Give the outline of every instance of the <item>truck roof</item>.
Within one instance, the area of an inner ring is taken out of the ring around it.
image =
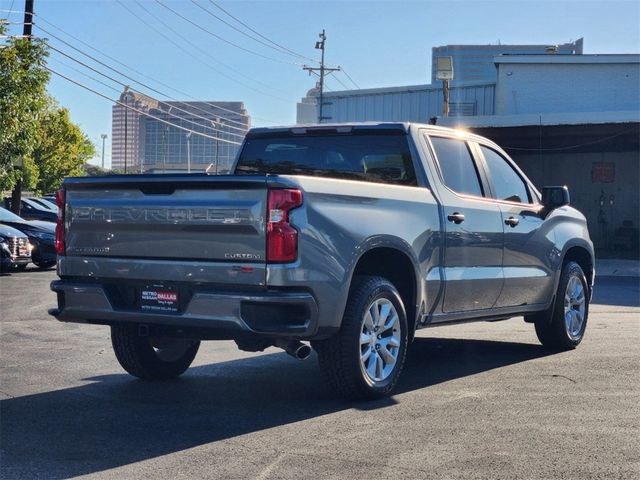
[[[439,126],[417,122],[378,122],[370,121],[368,122],[352,122],[338,123],[306,124],[288,125],[268,127],[258,127],[250,129],[245,137],[249,139],[279,133],[293,133],[304,134],[310,131],[318,132],[325,131],[335,131],[339,133],[347,133],[351,130],[379,130],[383,131],[396,130],[407,132],[412,126],[427,129],[436,132],[455,132],[459,135],[462,131],[465,136],[480,138],[488,140],[465,130]]]

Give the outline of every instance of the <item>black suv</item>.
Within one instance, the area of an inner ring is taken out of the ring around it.
[[[55,265],[56,261],[55,240],[55,223],[44,221],[28,221],[1,207],[0,208],[0,223],[18,230],[28,237],[28,241],[31,245],[31,255],[33,263],[40,268],[49,268]]]
[[[9,226],[0,224],[0,272],[16,270],[24,270],[31,259],[28,237],[21,232]]]

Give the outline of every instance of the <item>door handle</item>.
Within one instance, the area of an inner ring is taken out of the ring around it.
[[[507,225],[513,228],[519,224],[519,219],[514,217],[510,217],[506,219],[505,218],[504,223]]]
[[[456,224],[461,224],[465,219],[465,215],[458,212],[454,212],[453,214],[449,214],[447,217],[448,220]]]

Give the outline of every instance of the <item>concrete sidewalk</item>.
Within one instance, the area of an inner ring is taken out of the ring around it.
[[[596,259],[596,276],[632,277],[640,277],[640,260],[616,259]]]

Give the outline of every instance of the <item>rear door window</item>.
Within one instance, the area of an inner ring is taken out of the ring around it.
[[[306,135],[284,134],[280,136],[267,136],[247,139],[236,166],[236,175],[297,174],[337,178],[357,179],[371,182],[404,185],[417,185],[416,176],[406,134],[400,131],[396,133],[338,134]]]
[[[437,160],[444,184],[456,193],[481,197],[483,195],[483,191],[477,167],[467,144],[464,140],[444,137],[431,136],[430,139],[436,154]]]

